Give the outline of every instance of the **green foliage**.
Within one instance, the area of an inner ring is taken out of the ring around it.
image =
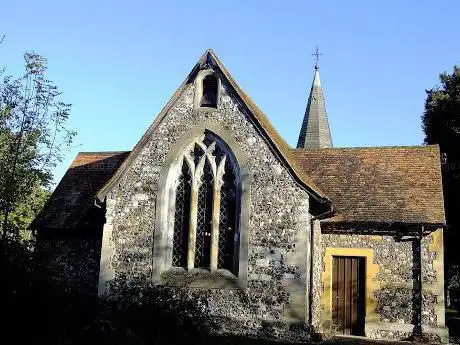
[[[422,118],[426,144],[439,144],[442,152],[447,154],[448,159],[451,160],[460,158],[460,67],[455,66],[451,75],[445,72],[440,75],[441,85],[426,91],[427,95],[425,103],[425,110]]]
[[[444,163],[443,176],[444,200],[445,204],[447,224],[450,229],[447,234],[446,243],[453,242],[458,242],[460,238],[456,233],[455,228],[460,228],[460,217],[458,211],[460,204],[460,91],[460,67],[455,66],[451,75],[445,72],[440,75],[441,85],[437,87],[427,90],[427,97],[425,103],[425,110],[422,118],[426,144],[439,144]],[[446,254],[449,256],[448,249]],[[452,256],[448,259],[455,258]]]
[[[70,114],[71,105],[60,100],[61,93],[56,85],[46,78],[47,63],[45,58],[33,52],[24,53],[25,64],[25,72],[23,76],[15,78],[2,72],[0,83],[0,209],[3,216],[3,233],[6,234],[7,230],[19,230],[27,221],[31,210],[36,208],[36,200],[31,200],[31,196],[37,191],[37,186],[47,187],[51,183],[52,177],[51,169],[63,158],[63,151],[71,145],[76,132],[68,129],[67,124]],[[8,220],[11,214],[15,215],[13,221]],[[8,228],[11,222],[13,229]]]
[[[446,285],[451,303],[458,303],[460,294],[458,267],[460,263],[457,246],[460,241],[460,215],[458,211],[460,207],[460,87],[460,66],[455,66],[451,75],[445,72],[440,75],[440,86],[427,90],[427,97],[425,103],[425,110],[422,118],[426,144],[439,144],[443,159],[443,184],[444,200],[446,215],[447,229],[444,233],[445,239],[445,245]]]
[[[447,288],[449,293],[450,305],[455,308],[459,310],[460,310],[460,265],[450,265],[449,269],[448,270]]]
[[[22,238],[29,238],[29,232],[28,228],[32,221],[38,214],[51,194],[52,193],[40,186],[37,185],[32,188],[25,201],[17,204],[15,208],[10,213],[8,219],[8,228],[13,232],[21,235]],[[1,209],[0,212],[0,219],[3,219],[4,215]]]

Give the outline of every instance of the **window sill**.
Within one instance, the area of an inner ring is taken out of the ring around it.
[[[222,289],[244,289],[245,287],[236,276],[229,271],[224,269],[220,269],[212,272],[205,269],[195,268],[189,271],[183,268],[178,267],[174,267],[162,273],[155,282],[155,283],[159,285],[180,287],[199,288]]]

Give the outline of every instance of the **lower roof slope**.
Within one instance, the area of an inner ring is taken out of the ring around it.
[[[126,157],[129,152],[80,152],[74,160],[42,210],[32,223],[30,228],[80,228],[91,227],[93,221],[91,211],[94,209],[95,195],[112,176]]]
[[[292,150],[298,165],[323,190],[333,203],[337,215],[327,220],[332,222],[381,223],[445,224],[445,220],[441,176],[439,148],[436,144],[431,146],[397,147],[332,148],[318,149],[300,149]]]
[[[445,221],[438,146],[420,146],[416,147],[327,148],[323,149],[291,149],[291,157],[296,160],[296,165],[324,191],[334,205],[335,215],[325,221],[333,223],[376,223],[393,224],[398,223],[443,225]],[[113,175],[130,152],[81,152],[77,156],[42,211],[33,222],[31,228],[83,228],[91,225],[91,213],[98,192]]]

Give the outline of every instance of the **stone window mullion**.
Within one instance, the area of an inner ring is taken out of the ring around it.
[[[173,237],[172,256],[173,266],[184,267],[189,270],[196,268],[204,268],[215,271],[221,268],[233,271],[237,265],[233,262],[238,250],[239,239],[236,239],[238,224],[235,223],[236,211],[239,207],[234,184],[238,178],[233,172],[234,164],[225,147],[212,136],[202,135],[187,146],[182,157],[182,166],[177,168],[178,177],[177,181],[188,180],[188,191],[184,192],[176,188],[175,184],[171,186],[175,195],[173,204],[179,196],[179,201],[185,201],[183,196],[177,192],[188,193],[185,209],[174,207],[175,213],[172,214],[174,232]],[[183,239],[177,234],[179,227],[183,234]],[[178,259],[180,250],[182,250],[182,261]],[[189,217],[184,216],[184,209]],[[184,171],[189,175],[183,176]],[[189,168],[185,171],[185,165]]]
[[[196,243],[197,223],[198,199],[198,192],[202,182],[201,178],[203,174],[203,164],[199,164],[195,168],[192,157],[186,156],[187,161],[188,161],[192,171],[191,193],[190,202],[190,208],[189,229],[188,240],[187,263],[187,269],[189,270],[194,268],[195,256]],[[203,159],[200,161],[204,161]]]
[[[192,131],[186,142],[180,142],[174,152],[170,152],[160,176],[156,221],[153,236],[153,282],[160,284],[176,285],[175,277],[180,278],[179,284],[183,285],[183,275],[188,269],[191,275],[186,275],[191,282],[206,277],[205,270],[210,270],[212,280],[209,287],[222,287],[232,281],[231,286],[247,287],[248,265],[248,247],[249,207],[250,193],[247,168],[244,156],[231,136],[227,137],[229,144],[217,135],[206,129],[199,128]],[[200,268],[200,275],[195,276],[194,270]],[[232,147],[237,148],[237,155],[232,151]],[[168,276],[163,276],[163,272],[168,272]],[[219,271],[224,275],[220,276]]]
[[[219,165],[214,169],[215,173],[214,179],[213,198],[213,209],[211,241],[211,270],[217,270],[218,266],[219,240],[220,209],[221,188],[223,184],[223,177],[225,170],[225,165],[226,157],[224,156],[219,163]]]

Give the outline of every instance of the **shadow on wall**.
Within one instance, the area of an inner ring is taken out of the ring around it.
[[[62,230],[42,231],[37,236],[34,259],[40,266],[40,270],[37,274],[39,278],[54,285],[54,289],[63,291],[64,293],[75,294],[94,299],[97,295],[102,239],[102,224],[99,228],[87,229],[76,231],[66,229]]]
[[[422,302],[423,304],[422,295],[421,266],[421,262],[420,260],[421,254],[421,250],[420,241],[416,240],[412,240],[412,248],[413,256],[412,254],[413,262],[412,275],[413,281],[412,300],[413,304],[412,309],[413,314],[412,319],[412,323],[414,326],[413,335],[417,336],[421,334],[422,330],[420,326],[422,322]]]
[[[106,344],[210,344],[260,344],[275,343],[266,339],[277,339],[280,325],[266,322],[256,327],[247,324],[248,321],[238,322],[228,319],[211,317],[208,296],[203,289],[157,286],[145,281],[123,281],[109,298],[100,299],[81,286],[69,288],[68,282],[64,284],[45,274],[44,268],[36,258],[37,252],[31,250],[26,243],[18,241],[1,243],[0,274],[9,278],[0,285],[0,309],[4,314],[2,325],[2,337],[14,339],[16,343],[79,344],[91,343]],[[236,296],[239,302],[245,305],[252,304],[245,291],[237,290]],[[300,325],[290,325],[289,330],[296,334],[306,332]],[[247,333],[248,328],[254,332]],[[64,260],[65,256],[56,259]]]
[[[123,287],[123,295],[111,300],[98,300],[95,294],[83,294],[77,289],[68,289],[63,285],[45,279],[42,266],[36,258],[36,252],[32,251],[32,243],[9,239],[5,242],[0,242],[0,275],[9,278],[1,281],[0,288],[0,309],[3,315],[2,322],[2,336],[6,339],[14,339],[15,343],[35,342],[53,344],[82,344],[87,343],[118,344],[175,343],[189,339],[199,339],[204,326],[212,326],[203,315],[202,310],[207,301],[187,299],[179,288],[174,290],[150,288],[135,288]]]
[[[378,302],[377,311],[385,323],[386,322],[397,323],[404,320],[404,323],[413,325],[412,335],[408,338],[403,340],[413,340],[413,337],[417,337],[421,335],[422,330],[420,326],[422,319],[422,300],[420,278],[420,241],[416,238],[409,241],[412,243],[412,287],[385,286],[377,292],[377,298]],[[428,320],[429,314],[423,320],[423,326]]]
[[[90,343],[107,344],[181,344],[252,343],[268,343],[263,341],[239,337],[218,337],[219,325],[209,318],[207,300],[196,288],[193,297],[187,289],[146,286],[141,283],[120,287],[124,293],[110,299],[98,299],[94,296],[80,294],[76,289],[68,290],[43,278],[41,268],[34,258],[34,254],[27,243],[9,240],[0,244],[1,248],[0,274],[8,277],[5,283],[0,284],[0,307],[3,313],[2,330],[2,337],[6,339],[14,339],[15,343],[80,344]]]
[[[41,265],[40,277],[55,285],[57,289],[61,290],[66,293],[78,293],[83,296],[96,297],[97,293],[103,226],[105,222],[105,203],[100,203],[96,205],[94,197],[99,190],[104,186],[127,156],[128,152],[108,152],[104,153],[79,153],[46,204],[30,226],[36,233],[36,246],[33,258]]]
[[[460,255],[458,255],[458,243],[460,243],[460,219],[458,210],[460,209],[460,165],[455,163],[451,165],[448,163],[443,163],[443,186],[447,227],[444,232],[445,256],[446,292],[448,306],[460,310]]]

